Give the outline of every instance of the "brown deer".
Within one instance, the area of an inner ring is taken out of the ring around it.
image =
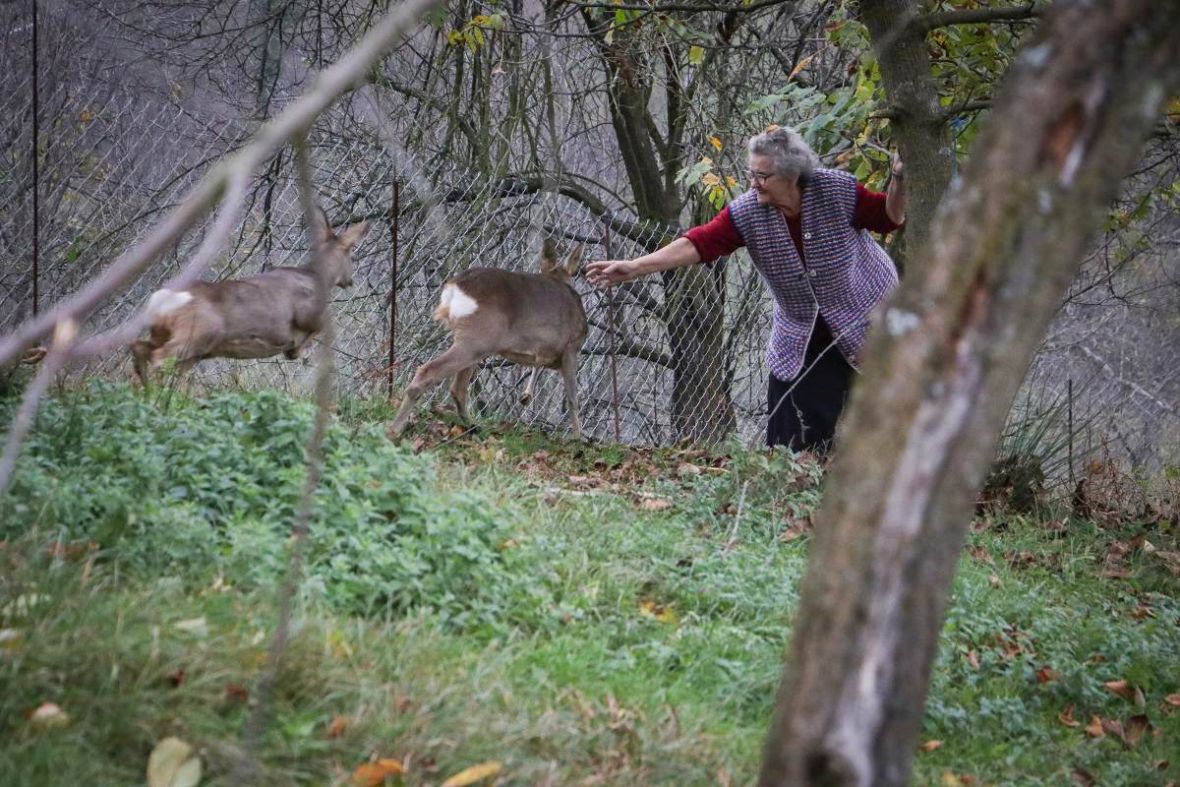
[[[332,287],[352,285],[351,251],[367,231],[367,222],[354,223],[338,235],[334,234],[322,209],[316,209],[312,235],[313,249],[310,263],[300,267],[280,267],[246,279],[211,282],[198,281],[181,291],[161,289],[151,295],[146,308],[150,317],[150,339],[133,341],[130,348],[136,373],[143,384],[147,385],[149,369],[157,369],[167,358],[177,358],[179,371],[186,371],[203,359],[218,357],[245,359],[282,355],[295,360],[321,329]]]
[[[467,404],[469,384],[479,363],[492,354],[534,368],[522,401],[531,399],[535,377],[539,368],[560,369],[564,380],[565,399],[570,412],[575,438],[582,438],[576,391],[577,356],[588,335],[587,319],[581,299],[570,283],[580,264],[583,247],[578,246],[563,266],[558,264],[552,241],[546,239],[541,253],[539,274],[518,273],[492,268],[471,268],[445,282],[434,318],[446,324],[454,334],[450,349],[418,368],[406,391],[403,402],[389,430],[392,438],[403,432],[421,395],[433,384],[452,377],[450,391],[460,417],[470,422]]]

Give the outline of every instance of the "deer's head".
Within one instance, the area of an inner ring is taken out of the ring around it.
[[[353,273],[351,255],[353,249],[366,233],[368,228],[368,221],[363,221],[350,225],[338,234],[334,233],[322,208],[316,210],[317,219],[313,235],[316,244],[315,259],[324,266],[322,281],[326,282],[328,286],[349,287],[353,282]]]
[[[569,256],[563,264],[559,263],[556,253],[555,244],[551,238],[546,238],[543,242],[540,258],[540,268],[542,275],[569,284],[579,268],[585,245],[579,244]]]

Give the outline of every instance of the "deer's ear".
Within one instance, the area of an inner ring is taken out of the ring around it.
[[[311,232],[313,241],[320,243],[325,242],[332,237],[332,233],[328,218],[326,213],[322,207],[317,205],[313,213]]]
[[[567,259],[565,264],[565,268],[568,274],[572,277],[578,272],[586,245],[580,243],[574,250]]]
[[[339,236],[340,242],[346,247],[351,249],[363,238],[367,231],[370,223],[366,220],[352,225],[345,229]]]
[[[542,245],[542,249],[540,255],[540,268],[543,273],[547,273],[557,268],[558,264],[556,257],[555,243],[552,238],[545,238]]]

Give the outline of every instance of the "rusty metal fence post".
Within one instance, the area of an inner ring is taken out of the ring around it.
[[[621,433],[617,371],[616,346],[617,322],[617,311],[613,287],[608,287],[607,292],[609,351],[609,360],[611,380],[614,433],[616,442],[621,442]],[[605,217],[604,228],[604,247],[607,259],[612,259],[611,249],[610,218],[609,214]]]
[[[39,200],[40,183],[39,178],[39,71],[37,0],[32,0],[31,34],[32,38],[32,152],[32,315],[38,316],[40,291],[39,284],[39,241],[40,231]]]
[[[390,221],[391,237],[391,277],[389,344],[387,375],[388,397],[391,402],[394,397],[394,379],[396,332],[398,276],[400,197],[400,181],[395,178],[392,189],[392,197]]]

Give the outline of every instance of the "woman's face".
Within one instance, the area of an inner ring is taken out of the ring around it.
[[[757,154],[749,156],[749,175],[751,186],[757,194],[757,198],[760,204],[769,204],[787,207],[795,193],[797,177],[792,177],[776,172],[773,159],[769,156]]]

